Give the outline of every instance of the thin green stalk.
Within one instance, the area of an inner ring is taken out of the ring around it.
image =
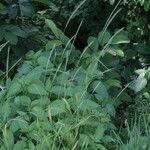
[[[64,30],[64,33],[66,29],[68,26],[70,21],[73,17],[74,15],[80,8],[86,1],[87,0],[83,0],[76,8],[72,13],[67,22]]]

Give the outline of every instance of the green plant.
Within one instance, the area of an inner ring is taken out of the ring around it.
[[[1,141],[1,149],[75,149],[73,148],[81,149],[106,149],[112,143],[114,143],[112,131],[116,129],[111,120],[111,118],[115,116],[115,110],[113,98],[108,92],[108,88],[114,86],[122,87],[117,80],[104,80],[105,72],[109,71],[109,69],[102,71],[100,69],[99,58],[104,57],[109,52],[106,48],[109,46],[117,45],[121,43],[127,43],[129,42],[128,38],[119,31],[111,38],[109,32],[100,32],[98,39],[100,44],[105,47],[101,52],[91,44],[97,39],[94,38],[83,53],[77,51],[75,47],[69,38],[65,36],[63,32],[50,20],[46,20],[47,26],[51,29],[54,34],[56,39],[49,41],[46,46],[46,51],[41,50],[37,52],[29,51],[26,55],[26,59],[18,70],[18,72],[12,80],[8,78],[6,81],[5,88],[0,93],[0,98],[1,100],[0,105],[1,109],[0,113]],[[124,56],[114,51],[115,55]],[[107,39],[105,35],[109,35]],[[90,52],[92,47],[92,53]]]
[[[132,125],[130,126],[126,120],[126,127],[127,128],[123,129],[122,133],[125,133],[121,136],[124,138],[120,138],[117,134],[116,136],[117,136],[118,145],[116,149],[119,150],[129,150],[127,149],[134,150],[145,150],[150,148],[150,144],[149,144],[150,142],[149,137],[150,139],[150,134],[149,121],[145,118],[148,118],[143,114],[144,115],[140,115],[137,119],[137,117],[135,117],[135,120],[134,120]],[[126,135],[126,139],[125,137]]]
[[[10,42],[12,44],[16,45],[19,37],[25,38],[27,35],[28,34],[24,31],[17,25],[13,23],[12,23],[11,19],[16,19],[18,17],[23,16],[19,19],[23,21],[23,17],[26,16],[28,16],[28,17],[32,15],[33,9],[31,5],[28,0],[22,1],[24,0],[15,1],[11,1],[11,0],[9,1],[4,1],[7,3],[5,4],[1,2],[0,4],[1,6],[0,12],[1,18],[1,23],[2,25],[0,27],[1,30],[0,33],[1,36],[0,41],[2,41],[4,37],[5,39],[5,40]],[[5,18],[9,17],[8,18],[8,19]]]

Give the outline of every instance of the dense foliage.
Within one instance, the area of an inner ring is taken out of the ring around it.
[[[82,0],[50,0],[4,0],[0,2],[0,103],[0,150],[74,150],[78,149],[89,150],[150,150],[150,82],[149,84],[150,74],[149,57],[150,53],[149,44],[150,26],[149,24],[150,4],[149,0]]]

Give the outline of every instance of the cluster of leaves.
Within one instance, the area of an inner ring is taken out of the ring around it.
[[[16,0],[14,1],[10,0],[6,0],[0,3],[0,12],[1,24],[2,24],[0,27],[1,30],[0,35],[1,35],[0,40],[1,41],[4,39],[14,45],[16,45],[18,41],[18,37],[24,38],[27,37],[28,34],[38,29],[34,29],[36,28],[31,29],[31,26],[33,26],[33,23],[30,24],[29,20],[33,15],[36,8],[38,10],[43,9],[39,7],[42,3],[44,9],[46,9],[46,12],[51,14],[52,15],[48,17],[54,17],[55,19],[56,14],[58,17],[62,17],[66,20],[68,19],[72,12],[79,3],[80,5],[81,1],[80,0],[68,2],[69,1],[53,1],[49,2],[48,0],[43,1],[39,0],[30,0],[32,1],[26,0]],[[75,16],[78,16],[83,15],[80,18],[87,16],[89,16],[89,13],[87,13],[91,10],[85,9],[83,9],[87,7],[85,6],[84,8],[77,12],[72,16],[72,20]],[[99,2],[94,2],[93,5],[96,6],[96,4]],[[89,2],[85,4],[88,6],[89,3],[91,3],[89,0]],[[100,5],[105,2],[103,2],[99,4],[100,7]],[[53,11],[53,13],[50,13],[50,11]],[[37,6],[35,9],[34,6]],[[81,3],[85,3],[84,1]],[[59,20],[56,21],[59,22]],[[94,16],[94,11],[93,14]],[[82,20],[77,20],[80,21]],[[28,29],[26,28],[29,27]]]
[[[111,12],[113,8],[111,5],[117,1],[111,0],[108,2],[102,1],[90,1],[92,0],[86,1],[77,0],[75,1],[53,1],[49,2],[48,0],[12,0],[5,0],[0,3],[0,16],[1,20],[0,31],[0,43],[7,41],[14,47],[11,47],[14,54],[20,57],[26,52],[31,49],[37,49],[47,42],[47,31],[43,27],[43,18],[53,18],[56,22],[60,24],[61,28],[64,28],[67,21],[70,16],[72,21],[70,22],[66,32],[69,37],[72,37],[77,29],[83,18],[84,20],[77,39],[76,37],[75,43],[80,49],[84,47],[88,37],[92,35],[96,35],[105,23],[106,19]],[[112,30],[120,26],[117,19],[116,23],[114,28],[112,25]],[[3,59],[1,56],[1,61],[6,58],[7,52],[5,49],[3,56]],[[85,34],[85,31],[88,31],[89,34]],[[33,13],[37,11],[39,13]],[[14,55],[11,54],[13,57],[14,60]],[[54,19],[57,18],[57,20]]]
[[[6,90],[4,89],[1,93],[1,102],[0,123],[2,131],[1,136],[3,142],[1,144],[1,149],[12,149],[16,150],[23,149],[61,149],[62,147],[66,149],[76,148],[83,149],[89,148],[90,149],[105,149],[105,145],[114,140],[110,136],[110,131],[116,129],[110,121],[111,116],[115,115],[112,98],[108,95],[107,90],[103,82],[101,81],[103,73],[98,70],[98,60],[93,57],[86,65],[81,64],[70,69],[67,69],[73,62],[71,57],[70,57],[73,45],[68,45],[67,50],[63,53],[59,53],[62,48],[62,44],[66,45],[68,39],[55,25],[52,21],[46,20],[47,23],[53,31],[57,39],[59,35],[60,40],[51,41],[47,44],[46,48],[50,50],[44,52],[40,51],[36,52],[30,51],[26,54],[26,60],[18,70],[18,72],[12,80],[8,79],[6,85]],[[50,45],[56,46],[55,50],[50,48]]]
[[[88,45],[82,53],[75,49],[75,47],[59,28],[50,20],[46,20],[47,26],[51,29],[55,36],[55,39],[48,42],[46,46],[46,51],[39,50],[38,52],[30,51],[26,54],[26,58],[23,64],[18,68],[18,72],[12,80],[8,78],[0,94],[1,103],[0,101],[0,127],[2,132],[0,133],[1,141],[1,149],[12,149],[16,150],[23,149],[70,149],[74,148],[81,149],[107,149],[112,143],[115,147],[116,140],[115,142],[113,132],[116,129],[112,122],[112,118],[115,117],[115,112],[114,95],[109,94],[110,87],[123,88],[117,79],[113,78],[113,74],[111,73],[112,78],[108,80],[105,76],[105,72],[110,71],[109,69],[103,71],[99,58],[111,55],[117,57],[123,57],[123,51],[118,48],[117,45],[123,43],[128,43],[129,39],[122,32],[122,30],[116,32],[115,36],[111,36],[107,31],[99,33],[98,38],[90,37],[88,41]],[[102,46],[103,50],[99,51]]]
[[[10,42],[12,44],[16,45],[18,41],[18,37],[22,37],[23,38],[27,37],[27,33],[23,30],[16,24],[13,24],[11,20],[17,19],[17,17],[22,16],[28,16],[28,17],[32,15],[33,10],[31,4],[27,1],[29,0],[22,0],[16,1],[8,0],[10,1],[6,1],[7,6],[2,3],[0,3],[0,13],[1,21],[0,32],[1,37],[0,40],[1,42],[5,37],[5,40]],[[20,20],[22,19],[23,21],[23,18],[20,18]]]
[[[26,0],[5,0],[0,2],[0,24],[1,22],[0,29],[0,42],[1,44],[5,42],[10,41],[9,42],[11,46],[11,59],[13,62],[20,58],[20,57],[24,56],[24,53],[31,49],[37,50],[35,49],[37,49],[47,42],[46,38],[44,37],[47,37],[47,32],[43,27],[43,21],[41,21],[43,17],[51,18],[58,18],[57,22],[61,22],[63,24],[64,22],[62,18],[63,17],[65,21],[68,19],[72,12],[79,3],[80,5],[81,1],[80,0],[67,2],[69,1],[53,1],[49,2],[48,0],[30,0],[32,1]],[[1,59],[0,63],[5,64],[6,54],[7,56],[7,52],[8,51],[4,50]],[[86,9],[80,9],[82,10],[77,12],[73,15],[78,17],[82,14],[86,14]],[[38,13],[34,13],[35,11],[39,11]],[[75,25],[78,26],[78,23]],[[80,19],[78,19],[79,23]],[[69,32],[70,36],[73,36],[70,34]],[[44,14],[45,16],[42,15]],[[74,18],[73,16],[72,19]]]
[[[139,4],[143,7],[145,11],[148,11],[150,8],[150,1],[148,0],[135,0],[132,2],[130,2],[135,4],[133,5],[138,5]]]
[[[0,106],[0,139],[0,149],[4,150],[11,149],[15,150],[26,149],[32,150],[51,149],[103,149],[101,150],[112,149],[124,150],[133,149],[148,149],[150,146],[149,136],[150,127],[149,129],[150,98],[149,94],[150,86],[149,81],[150,77],[149,58],[149,28],[148,23],[149,1],[144,0],[122,1],[122,11],[112,25],[109,24],[120,10],[115,12],[116,8],[113,4],[120,4],[115,0],[95,1],[67,0],[53,1],[45,0],[5,0],[0,3],[0,42],[5,44],[0,45],[0,50],[7,56],[6,71],[1,73],[0,77],[5,77],[1,79]],[[10,54],[10,49],[20,56],[23,50],[28,51],[21,65],[17,69],[16,73],[9,78],[9,72],[17,63],[9,68],[9,60],[11,64],[14,59],[14,55]],[[131,131],[128,124],[134,117],[136,111],[137,119]],[[120,29],[122,21],[117,20],[126,20],[127,25],[126,27],[127,31]],[[52,20],[46,19],[46,27],[45,24],[45,18],[52,18],[62,29],[58,28]],[[142,113],[146,119],[141,121],[139,117]],[[106,22],[108,16],[113,9],[113,11]],[[1,52],[1,56],[4,60],[4,56]],[[8,44],[8,51],[5,50]],[[107,21],[103,29],[101,28]],[[35,10],[39,12],[34,14]],[[123,129],[119,126],[125,126]],[[38,32],[37,35],[32,33]],[[37,49],[36,45],[40,45]],[[65,28],[63,33],[62,28]],[[79,47],[79,50],[75,47]]]
[[[149,33],[149,23],[148,19],[149,17],[149,12],[150,10],[145,11],[144,8],[139,6],[137,2],[137,4],[130,2],[127,6],[128,12],[126,13],[128,13],[126,18],[127,22],[127,28],[130,34],[131,31],[130,39],[131,37],[133,41],[135,41],[137,36],[139,38],[139,42],[143,41],[147,41],[147,40]]]
[[[36,16],[35,12],[41,9],[39,7],[42,3],[42,6],[47,4],[48,5],[49,5],[49,1],[45,0],[44,1],[36,0],[4,0],[0,2],[0,21],[1,25],[0,26],[0,43],[8,42],[11,47],[10,55],[11,59],[11,61],[15,61],[21,57],[24,56],[25,52],[26,52],[31,49],[38,49],[45,41],[46,32],[43,36],[43,32],[39,32],[43,26],[39,26],[38,21],[39,23],[39,20],[35,20],[33,16]],[[1,63],[5,64],[6,54],[7,56],[7,50],[5,49],[2,54],[4,56],[0,57],[1,61],[0,62]]]

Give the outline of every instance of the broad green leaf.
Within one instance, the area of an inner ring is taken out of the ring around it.
[[[58,40],[62,41],[62,43],[66,46],[67,44],[67,48],[69,49],[73,48],[71,49],[75,49],[74,45],[72,44],[71,43],[70,39],[66,36],[65,35],[62,31],[58,28],[57,27],[53,21],[48,19],[45,20],[46,25],[50,28]]]
[[[48,19],[45,20],[46,25],[50,28],[56,37],[59,38],[59,32],[57,27],[53,21]]]
[[[31,16],[33,12],[33,8],[29,1],[27,0],[19,0],[19,5],[22,17],[23,16]]]
[[[96,129],[94,136],[95,141],[97,141],[97,142],[101,140],[105,134],[104,132],[105,132],[107,128],[106,127],[104,124],[100,124]]]
[[[71,81],[69,80],[70,76],[69,72],[65,72],[60,74],[56,77],[56,81],[58,85],[62,86],[66,86],[67,87],[72,85]]]
[[[67,109],[66,110],[66,105],[64,101],[62,100],[56,100],[51,103],[48,111],[50,111],[52,117],[53,116],[60,115],[60,114],[65,113]]]
[[[46,68],[48,61],[48,57],[42,56],[40,56],[37,60],[38,65],[42,66],[44,68],[45,67]]]
[[[15,133],[17,131],[20,129],[18,122],[19,121],[13,120],[11,123],[10,128],[11,132]]]
[[[41,136],[41,132],[38,131],[38,130],[35,130],[31,131],[28,135],[29,138],[30,136],[30,139],[35,141],[39,143],[41,143],[41,139],[43,139],[43,136]],[[38,150],[43,150],[42,146],[43,147],[42,145],[41,149]],[[37,150],[37,148],[35,149]]]
[[[104,31],[106,32],[100,32],[98,36],[98,41],[101,46],[102,46],[107,43],[108,43],[109,39],[110,41],[111,35],[108,31]]]
[[[115,2],[115,0],[109,0],[109,2],[112,6]]]
[[[45,111],[41,108],[42,107],[36,106],[32,108],[32,111],[33,115],[40,119],[44,119],[45,113]]]
[[[7,92],[6,90],[2,90],[1,92],[0,90],[0,102],[4,97],[5,99],[5,96]]]
[[[143,95],[146,99],[150,99],[150,96],[148,92],[144,92]]]
[[[97,147],[101,150],[108,150],[101,144],[97,144]]]
[[[34,55],[33,59],[35,60],[39,58],[41,56],[42,52],[42,50],[38,50],[40,51],[37,51]]]
[[[27,145],[25,141],[21,140],[23,141],[19,141],[14,145],[13,150],[24,150],[26,146]]]
[[[117,44],[130,43],[130,41],[128,37],[127,37],[125,33],[119,33],[112,39],[111,44]]]
[[[11,113],[11,107],[9,102],[7,101],[4,103],[3,103],[1,111],[2,116],[4,119],[5,120],[8,118]]]
[[[89,63],[89,65],[86,70],[86,74],[88,75],[90,81],[91,80],[92,80],[93,77],[99,75],[100,78],[102,76],[102,72],[101,72],[97,69],[98,65],[98,60],[97,59],[93,57],[92,60],[93,61]],[[86,80],[87,80],[87,79],[86,78]]]
[[[32,67],[31,68],[31,64],[27,63],[25,63],[21,66],[22,67],[18,69],[19,74],[23,75],[29,73],[29,71],[30,71]]]
[[[38,130],[38,126],[37,121],[34,121],[30,123],[28,131],[30,132],[34,130]]]
[[[17,5],[12,5],[14,4],[8,6],[10,7],[6,7],[9,8],[6,10],[9,10],[7,12],[10,19],[15,19],[15,18],[17,15],[18,10]],[[4,11],[4,14],[6,14],[5,11],[6,9],[4,9],[3,13]]]
[[[49,69],[53,68],[53,65],[49,59],[48,56],[41,56],[37,59],[37,63],[44,68]]]
[[[53,40],[49,41],[46,45],[46,50],[49,50],[58,46],[62,45],[62,42],[59,40]]]
[[[116,102],[115,105],[117,105],[121,104],[122,101],[127,101],[131,102],[132,100],[133,99],[129,96],[131,95],[129,95],[125,92],[121,93],[121,95],[117,98],[120,100]]]
[[[31,103],[31,99],[27,96],[17,96],[14,101],[16,104],[20,104],[22,106],[29,106]]]
[[[113,87],[123,88],[122,87],[121,82],[118,80],[114,79],[110,79],[105,82],[108,88]]]
[[[50,92],[55,94],[59,96],[71,96],[72,95],[71,92],[72,94],[71,87],[55,86],[52,87]]]
[[[119,48],[115,48],[116,55],[121,56],[119,57],[124,57],[124,52],[120,49]]]
[[[25,31],[21,30],[19,27],[12,25],[11,26],[10,24],[9,29],[14,35],[24,38],[27,37],[27,33],[26,35]]]
[[[10,126],[10,130],[14,133],[19,130],[21,129],[23,132],[24,128],[25,130],[28,129],[28,123],[24,120],[23,119],[18,117],[19,118],[15,118],[15,120],[13,120]]]
[[[7,96],[9,97],[14,96],[18,94],[22,91],[22,85],[18,82],[19,81],[14,79],[11,83],[9,89],[8,87]]]
[[[16,45],[18,41],[18,39],[16,35],[10,32],[5,32],[5,36],[4,34],[6,41],[9,41],[11,44]]]
[[[146,73],[146,69],[145,68],[143,69],[139,69],[134,72],[138,74],[138,75],[142,74],[145,75]]]
[[[39,95],[47,95],[47,93],[45,89],[44,84],[40,83],[34,83],[30,85],[29,84],[28,88],[27,88],[29,93]]]
[[[9,130],[6,130],[6,133],[4,130],[3,135],[5,139],[5,141],[4,139],[5,145],[7,145],[7,149],[11,149],[9,150],[13,149],[14,141],[14,137],[13,133]],[[5,133],[4,134],[4,132],[5,132]]]
[[[116,113],[114,106],[111,104],[111,100],[110,98],[110,103],[106,104],[105,108],[107,113],[111,115],[113,117],[115,117],[115,113]]]
[[[44,97],[39,98],[41,99],[37,99],[33,101],[32,100],[31,107],[33,107],[37,106],[42,108],[46,108],[50,102],[50,99],[49,98],[44,96]]]
[[[114,47],[113,45],[113,47],[111,46],[109,47],[107,47],[106,50],[107,52],[114,56],[117,56],[124,57],[124,53],[123,50],[118,47]]]
[[[146,55],[150,55],[150,44],[148,43],[138,43],[138,45],[136,47],[136,51],[137,51],[141,54]]]
[[[28,143],[29,147],[29,150],[36,150],[35,145],[31,142],[33,141],[29,141]]]
[[[77,110],[78,108],[79,110],[84,112],[85,111],[86,112],[87,111],[91,112],[97,110],[95,109],[99,108],[99,105],[95,102],[91,100],[85,99],[81,100],[83,99],[79,99],[76,103]]]
[[[65,47],[66,45],[68,49],[72,49],[75,50],[75,46],[71,43],[70,39],[59,29],[58,32],[59,30],[59,38],[62,42],[64,45]]]
[[[25,56],[26,56],[26,59],[33,59],[34,57],[35,52],[30,50],[30,51],[27,52]]]
[[[0,5],[0,11],[4,9],[5,7],[1,2]]]
[[[133,81],[132,82],[129,86],[130,88],[136,92],[138,92],[142,90],[144,87],[145,89],[145,87],[147,84],[147,79],[145,77],[141,77],[139,76],[138,78]]]
[[[41,121],[42,127],[45,131],[49,131],[48,132],[53,130],[53,125],[51,124],[50,123],[47,119],[47,122],[46,120],[42,122]]]
[[[42,66],[37,66],[39,67],[36,67],[28,73],[25,77],[25,82],[24,80],[25,84],[29,85],[30,84],[36,80],[39,80],[42,75],[44,70]]]
[[[88,41],[88,45],[89,45],[91,50],[95,52],[98,50],[99,44],[97,38],[93,37],[89,37],[87,43]]]
[[[93,86],[92,84],[93,88],[93,92],[94,90],[96,94],[95,95],[97,99],[107,99],[108,97],[108,93],[106,88],[102,82],[100,81],[97,81],[93,82]]]

